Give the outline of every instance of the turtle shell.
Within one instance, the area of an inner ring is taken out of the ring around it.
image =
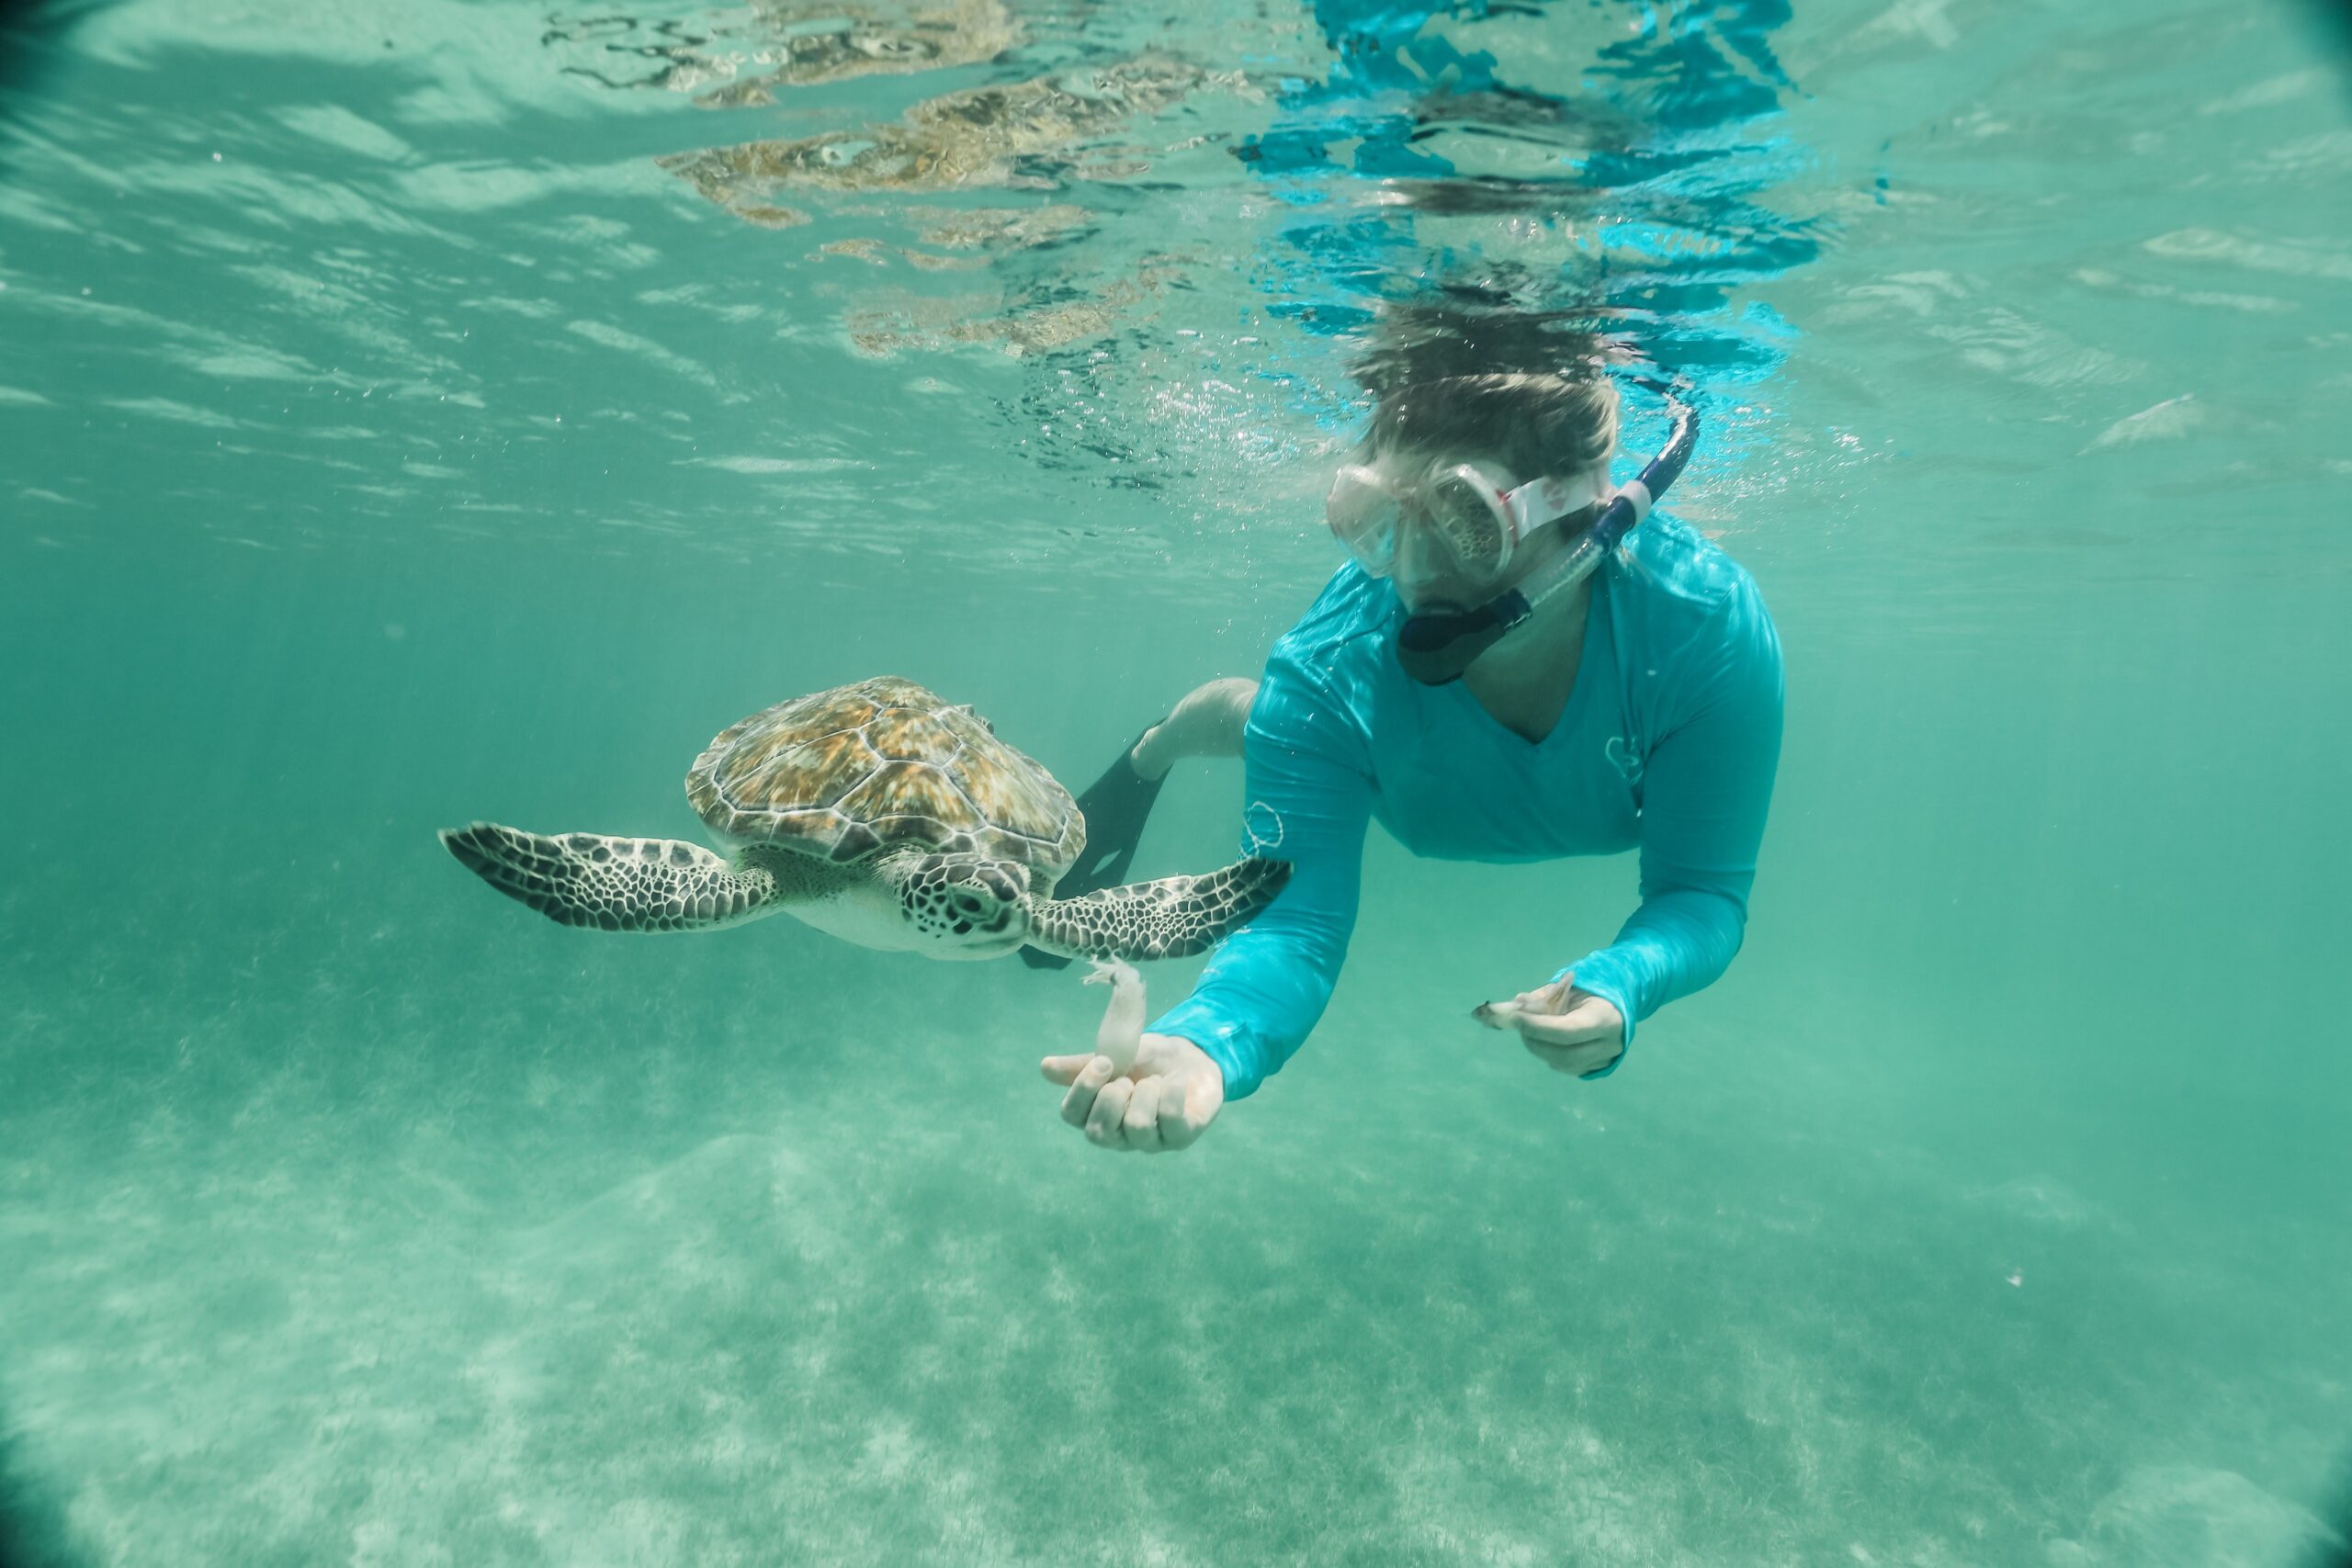
[[[844,863],[895,846],[976,853],[1031,867],[1033,887],[1048,888],[1084,848],[1084,821],[1069,794],[1042,765],[1000,739],[968,706],[952,705],[912,681],[886,676],[789,700],[744,719],[718,734],[692,767],[684,781],[692,806],[715,831],[740,841],[765,841]]]

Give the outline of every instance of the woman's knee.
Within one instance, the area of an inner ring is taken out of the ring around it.
[[[1190,756],[1240,756],[1248,716],[1259,684],[1254,679],[1228,676],[1205,682],[1186,694],[1164,719],[1146,733],[1131,753],[1131,762],[1139,775],[1151,779],[1164,774],[1175,762]]]

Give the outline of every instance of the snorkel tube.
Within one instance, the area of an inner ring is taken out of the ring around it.
[[[1473,608],[1435,607],[1409,616],[1399,630],[1396,653],[1406,674],[1423,684],[1441,685],[1458,680],[1477,658],[1528,618],[1538,605],[1588,577],[1648,513],[1681,472],[1694,447],[1699,421],[1697,412],[1671,390],[1659,386],[1673,423],[1669,438],[1636,479],[1619,490],[1584,536],[1567,551],[1506,592]]]

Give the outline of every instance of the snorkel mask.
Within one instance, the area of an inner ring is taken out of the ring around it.
[[[1370,575],[1385,578],[1395,570],[1399,527],[1416,526],[1441,547],[1459,572],[1474,578],[1492,578],[1505,570],[1518,547],[1537,530],[1589,507],[1602,498],[1606,479],[1594,472],[1573,477],[1545,476],[1508,491],[1479,466],[1465,463],[1437,468],[1416,479],[1398,480],[1373,466],[1351,464],[1339,469],[1327,500],[1327,521],[1333,534]]]
[[[1634,479],[1616,491],[1598,518],[1570,547],[1506,592],[1475,607],[1433,605],[1405,619],[1396,640],[1399,662],[1408,675],[1423,684],[1445,684],[1458,679],[1480,655],[1528,619],[1537,606],[1589,577],[1651,509],[1683,469],[1694,446],[1699,421],[1697,412],[1666,387],[1643,380],[1664,398],[1673,424],[1668,441]],[[1396,506],[1385,513],[1357,490],[1356,467],[1342,469],[1326,510],[1332,530],[1374,576],[1393,569],[1396,532],[1408,498],[1467,572],[1484,576],[1500,572],[1529,532],[1589,506],[1599,492],[1577,500],[1575,484],[1543,479],[1506,492],[1469,464],[1433,476],[1417,497],[1392,496]],[[1464,550],[1479,552],[1491,567],[1477,567]],[[1376,569],[1363,553],[1367,547],[1381,563]]]

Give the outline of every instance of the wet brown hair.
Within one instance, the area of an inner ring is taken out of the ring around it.
[[[1530,305],[1557,285],[1490,268],[1479,280],[1442,283],[1431,299],[1385,301],[1364,333],[1352,368],[1359,382],[1376,400],[1363,455],[1490,460],[1508,468],[1514,480],[1571,471],[1604,458],[1616,446],[1619,399],[1606,367],[1633,357],[1629,344],[1605,332],[1601,314],[1589,307]]]
[[[1364,443],[1366,456],[1485,457],[1498,463],[1518,481],[1550,473],[1568,473],[1605,459],[1616,448],[1620,399],[1611,379],[1596,364],[1587,372],[1515,372],[1450,376],[1396,387],[1379,397]]]

